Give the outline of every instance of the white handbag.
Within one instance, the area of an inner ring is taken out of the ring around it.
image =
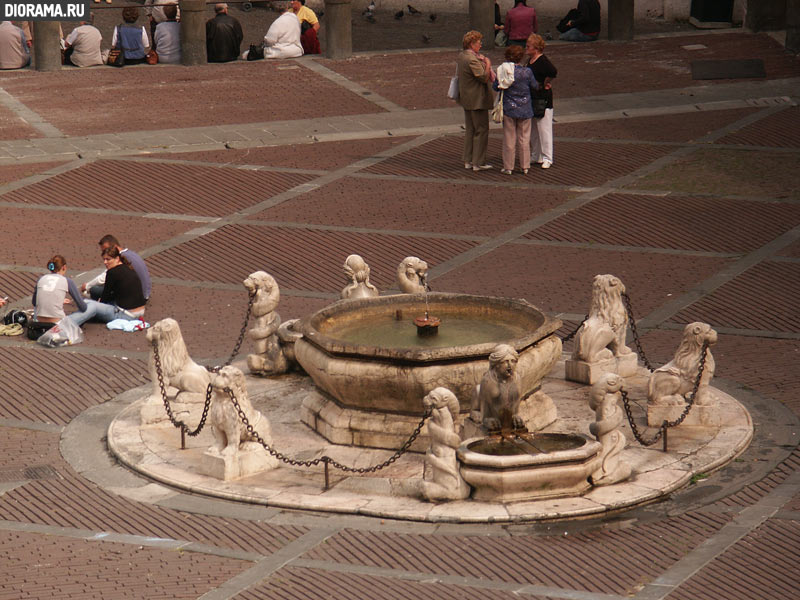
[[[458,67],[456,67],[456,73],[450,80],[449,89],[448,87],[447,97],[455,101],[459,100],[459,88],[458,84],[459,80],[458,75]]]
[[[498,123],[502,123],[504,114],[503,111],[503,90],[501,90],[498,99],[493,108],[491,112],[491,118],[493,122]]]

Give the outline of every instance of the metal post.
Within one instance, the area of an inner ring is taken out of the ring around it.
[[[179,0],[181,18],[180,25],[181,44],[182,64],[187,66],[207,64],[206,36],[205,32],[206,14],[206,0]]]
[[[335,59],[342,59],[352,57],[352,31],[351,0],[325,0],[325,28],[326,40],[325,57]]]
[[[495,38],[494,23],[494,0],[469,0],[469,29],[478,31],[483,35],[482,46],[483,50],[490,50],[495,47],[494,36]]]
[[[180,429],[181,431],[181,449],[184,450],[186,449],[185,439],[186,429],[183,425]]]
[[[324,477],[325,481],[324,486],[324,491],[328,491],[330,487],[329,482],[329,459],[327,456],[323,456],[324,470]]]
[[[668,452],[668,431],[667,422],[665,419],[662,424],[663,453]]]
[[[608,0],[608,40],[632,40],[634,36],[634,0]]]
[[[55,21],[33,22],[33,33],[34,43],[33,45],[35,69],[38,71],[56,71],[62,69],[59,33],[59,23]]]

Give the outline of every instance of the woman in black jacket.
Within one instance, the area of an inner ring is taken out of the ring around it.
[[[543,53],[545,42],[543,38],[537,34],[531,34],[527,40],[526,47],[527,63],[539,85],[539,89],[536,94],[536,98],[544,98],[546,102],[546,108],[543,115],[537,116],[535,111],[531,131],[531,162],[541,164],[541,168],[546,169],[550,168],[554,160],[552,122],[553,124],[553,96],[550,82],[557,76],[557,69]]]

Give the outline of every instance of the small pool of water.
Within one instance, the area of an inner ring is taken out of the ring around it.
[[[581,447],[585,442],[584,438],[566,434],[546,434],[532,435],[528,434],[508,439],[502,439],[495,437],[482,439],[473,443],[468,446],[469,450],[481,454],[493,456],[512,456],[530,454],[548,453],[573,449]]]
[[[476,344],[505,342],[525,334],[523,328],[506,323],[489,322],[454,316],[444,316],[437,335],[421,337],[417,335],[417,329],[413,322],[413,318],[421,314],[405,317],[400,321],[388,317],[384,320],[371,320],[364,322],[350,322],[339,328],[333,327],[324,331],[325,335],[350,343],[391,348],[444,347],[462,346]]]

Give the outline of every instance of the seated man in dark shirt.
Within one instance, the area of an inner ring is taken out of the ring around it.
[[[243,34],[240,22],[227,14],[228,8],[227,4],[219,3],[215,5],[215,17],[207,21],[206,28],[207,59],[209,63],[218,62],[227,62],[235,60],[239,57],[241,43],[243,39]]]
[[[567,29],[558,38],[563,41],[587,42],[597,40],[600,32],[601,24],[601,11],[599,0],[579,0],[577,8],[570,12],[569,19],[566,24]]]

